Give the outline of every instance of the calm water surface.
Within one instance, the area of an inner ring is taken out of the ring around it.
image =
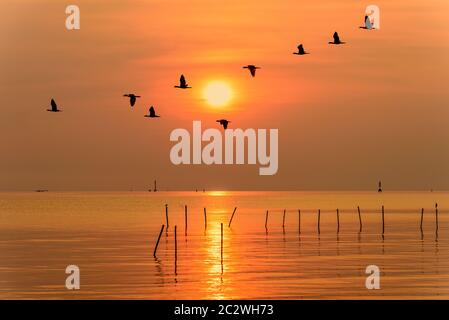
[[[66,193],[0,193],[0,298],[37,299],[254,299],[353,298],[357,299],[380,298],[449,298],[449,192],[386,192],[381,194],[368,192],[190,192]],[[65,287],[65,267],[72,264],[79,266],[81,273],[81,290],[69,292]],[[366,267],[373,264],[381,269],[381,290],[365,289]],[[165,204],[168,204],[169,228],[161,237],[156,260],[152,255],[161,226],[165,222]],[[174,249],[174,225],[177,229],[178,260],[175,274]],[[220,223],[224,223],[223,263],[221,257]],[[439,207],[439,233],[435,231],[435,202]],[[381,205],[385,205],[385,233],[382,237]],[[336,207],[340,209],[340,231],[337,235]],[[227,226],[233,209],[238,206],[231,228]],[[188,222],[187,233],[185,226],[184,205],[188,205]],[[360,234],[357,206],[361,207],[362,229]],[[421,208],[425,209],[422,235],[420,231]],[[317,226],[318,208],[321,212],[319,235]],[[203,207],[207,207],[207,229],[204,220]],[[268,226],[265,230],[266,210],[269,210]],[[301,227],[299,231],[299,208],[301,212]],[[283,210],[287,209],[283,228]]]

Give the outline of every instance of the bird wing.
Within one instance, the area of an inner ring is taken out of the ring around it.
[[[180,85],[181,87],[185,87],[186,85],[186,81],[184,75],[181,75],[180,80]]]
[[[133,106],[134,106],[136,101],[136,97],[135,96],[131,96],[130,99],[130,105]]]
[[[253,77],[255,77],[256,73],[256,68],[254,67],[250,68],[249,67],[250,72]]]
[[[153,106],[151,106],[149,110],[149,113],[151,117],[154,117],[156,115],[155,110]]]
[[[51,99],[51,103],[52,111],[57,111],[57,105],[54,99]]]
[[[228,121],[224,121],[223,124],[224,129],[227,129],[228,125]]]

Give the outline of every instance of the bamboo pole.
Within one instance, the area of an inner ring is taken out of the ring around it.
[[[360,228],[359,226],[359,232],[362,232],[362,222],[360,208],[358,205],[357,210],[358,210],[359,224]]]
[[[237,209],[237,207],[235,207],[231,216],[228,226],[230,229],[232,221],[235,213]]]
[[[282,227],[285,228],[285,221],[286,213],[286,209],[284,209],[283,214],[283,223]]]
[[[265,227],[265,229],[267,229],[268,217],[268,209],[266,212]]]
[[[204,206],[204,221],[205,231],[207,228],[207,216],[206,209]]]
[[[162,225],[161,228],[157,241],[155,247],[153,255],[155,259],[156,257],[157,250],[160,240],[161,236],[163,232],[165,225]]]
[[[301,233],[301,211],[302,210],[298,209],[298,222],[299,222],[298,226],[299,234]]]
[[[336,211],[337,217],[337,234],[339,233],[340,227],[339,213],[339,209],[337,207]]]
[[[187,209],[187,205],[185,205],[185,236],[187,236],[188,222],[188,216]]]
[[[169,205],[165,204],[166,219],[166,223],[167,227],[166,230],[168,231],[169,224],[168,213],[168,206]]]
[[[221,223],[221,263],[223,266],[223,223]]]
[[[382,206],[382,235],[384,235],[385,231],[385,223],[384,214],[385,212],[383,204]]]
[[[435,211],[436,227],[436,232],[438,233],[439,228],[438,213],[438,203],[435,203]]]
[[[175,225],[174,229],[174,233],[175,247],[175,276],[177,273],[177,226]]]
[[[320,209],[318,209],[318,223],[317,228],[318,226],[317,230],[318,228],[318,234],[320,234]]]
[[[423,222],[424,208],[422,208],[421,213],[420,228],[422,234],[423,232]]]

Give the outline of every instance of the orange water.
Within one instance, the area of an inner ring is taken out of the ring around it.
[[[381,194],[368,192],[225,192],[189,193],[185,192],[71,193],[0,193],[0,298],[39,299],[94,299],[251,299],[354,298],[449,298],[449,192],[385,192]],[[65,288],[65,267],[74,264],[81,270],[81,290],[70,291]],[[366,290],[366,267],[373,264],[381,269],[381,290]],[[157,258],[153,259],[154,246],[161,227],[165,222],[165,203],[169,207],[169,229],[161,237]],[[178,256],[176,275],[174,261],[174,228],[177,224]],[[385,235],[381,237],[381,205],[385,205]],[[439,233],[435,232],[435,201],[439,204]],[[221,264],[220,223],[224,223],[223,260]],[[425,208],[423,237],[419,229],[421,207]],[[184,204],[188,204],[188,228],[185,235]],[[336,208],[340,208],[340,233],[336,232]],[[230,229],[227,225],[234,206],[238,207]],[[320,234],[317,229],[317,209],[321,209]],[[362,229],[360,234],[357,206],[361,207]],[[204,224],[203,207],[207,207],[207,230]],[[266,211],[269,210],[268,229],[264,228]],[[301,234],[299,230],[298,209],[301,209]],[[286,208],[285,228],[281,228]]]

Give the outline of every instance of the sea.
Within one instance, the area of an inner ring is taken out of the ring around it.
[[[269,192],[227,191],[192,192],[51,192],[0,192],[0,299],[449,299],[449,192]],[[79,275],[79,288],[67,285],[68,277]],[[73,274],[70,266],[75,266],[79,272]]]

